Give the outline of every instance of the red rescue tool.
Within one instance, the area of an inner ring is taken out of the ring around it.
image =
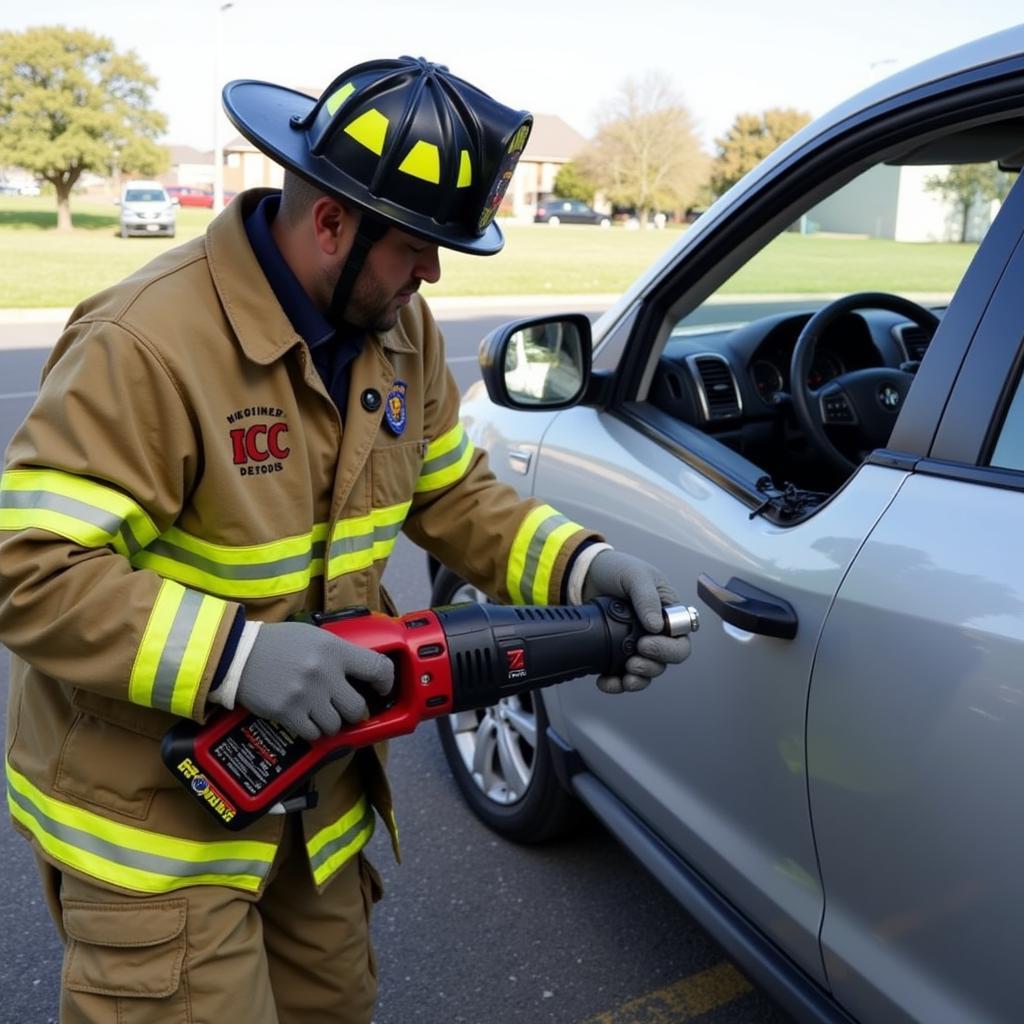
[[[390,656],[396,665],[394,688],[387,698],[367,697],[370,714],[366,720],[309,744],[283,726],[241,708],[216,713],[203,725],[183,720],[163,740],[162,755],[166,765],[207,811],[232,831],[242,829],[268,811],[283,812],[314,806],[317,793],[308,787],[312,774],[327,762],[345,756],[354,749],[412,732],[423,720],[493,705],[507,697],[587,675],[623,675],[625,662],[644,633],[627,602],[607,597],[576,606],[510,606],[467,604],[414,612],[395,618],[361,608],[311,616],[313,623],[348,641]],[[699,628],[697,609],[675,605],[664,609],[664,635],[683,636]]]

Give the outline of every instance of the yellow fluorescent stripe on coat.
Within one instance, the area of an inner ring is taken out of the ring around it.
[[[141,552],[131,559],[134,567],[152,570],[162,576],[229,600],[237,600],[273,597],[297,592],[307,588],[312,579],[323,574],[323,558],[311,559],[307,567],[299,571],[266,578],[254,579],[229,579],[172,558],[151,552]]]
[[[168,529],[159,539],[217,563],[232,564],[268,563],[300,555],[310,551],[313,544],[326,538],[327,523],[319,523],[308,533],[300,534],[278,540],[248,545],[227,545],[214,543],[187,533],[175,527]]]
[[[565,542],[582,528],[570,520],[552,532],[545,541],[539,560],[532,591],[528,598],[532,604],[547,604],[549,600],[550,588],[555,562]]]
[[[374,832],[375,820],[367,799],[363,795],[355,805],[339,819],[313,836],[306,846],[316,884],[321,884],[325,881],[367,844]]]
[[[506,579],[506,584],[513,603],[547,603],[556,560],[566,541],[583,528],[567,519],[549,505],[541,505],[532,510],[525,518],[517,531],[510,550]]]
[[[173,714],[188,718],[192,716],[195,702],[216,638],[217,633],[226,607],[223,601],[204,595],[197,615],[176,677],[170,709]]]
[[[150,543],[158,534],[155,524],[142,507],[121,492],[88,479],[57,470],[43,469],[7,470],[0,479],[0,505],[5,505],[2,496],[5,491],[13,499],[16,495],[35,494],[44,499],[64,500],[84,506],[92,512],[92,521],[75,515],[73,508],[63,510],[41,507],[0,507],[0,529],[17,530],[35,527],[55,533],[86,547],[99,547],[109,544],[125,556],[129,553],[120,531],[126,525],[140,547]],[[98,518],[105,521],[104,526],[94,520]]]
[[[32,833],[43,849],[57,860],[102,881],[145,892],[160,893],[195,884],[227,885],[255,892],[270,869],[276,850],[276,844],[249,840],[232,840],[207,843],[167,836],[137,827],[118,824],[95,813],[52,798],[36,787],[8,763],[7,770],[9,809],[13,817]],[[112,850],[126,861],[130,859],[162,858],[169,866],[175,863],[187,869],[178,874],[149,870],[105,856],[95,850],[60,838],[47,829],[85,836],[83,843]],[[252,872],[217,872],[218,863],[252,867]],[[48,824],[43,823],[21,803],[28,803]]]
[[[429,461],[442,455],[455,448],[460,444],[465,433],[463,424],[459,421],[450,429],[429,443],[424,459]]]
[[[461,478],[466,472],[472,460],[475,449],[460,422],[428,445],[420,475],[414,491],[419,494],[449,486]],[[461,454],[455,455],[461,447]]]
[[[520,587],[525,569],[531,541],[540,525],[549,517],[558,513],[550,505],[542,505],[535,508],[526,516],[517,532],[510,550],[506,581],[507,588],[514,604],[527,603]]]
[[[138,649],[129,682],[129,701],[152,708],[152,693],[161,658],[177,611],[185,594],[185,588],[176,582],[164,580],[161,585]]]
[[[327,524],[321,522],[308,533],[252,545],[223,545],[204,540],[173,527],[160,536],[147,550],[139,552],[131,559],[134,567],[151,569],[162,576],[228,599],[263,598],[298,592],[307,588],[313,578],[323,574],[323,553],[313,554],[322,548],[327,532]]]
[[[189,590],[172,580],[163,580],[136,655],[129,682],[129,699],[134,703],[169,711],[184,717],[191,717],[194,703],[214,645],[218,629],[228,606],[220,599]]]
[[[373,509],[370,513],[341,520],[335,526],[331,540],[331,552],[327,569],[328,578],[332,579],[337,576],[367,568],[378,560],[386,559],[394,548],[399,530],[411,506],[411,502],[405,502],[379,509]]]

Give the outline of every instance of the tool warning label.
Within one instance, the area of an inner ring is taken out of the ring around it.
[[[276,722],[254,716],[248,716],[211,748],[211,754],[224,769],[252,796],[258,795],[283,772],[302,757],[309,749],[309,745]]]

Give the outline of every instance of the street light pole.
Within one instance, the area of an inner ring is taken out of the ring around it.
[[[234,6],[233,2],[219,3],[216,21],[214,73],[215,80],[214,139],[214,188],[213,211],[215,215],[223,209],[224,187],[223,119],[220,96],[222,85],[221,61],[223,41],[223,15]]]

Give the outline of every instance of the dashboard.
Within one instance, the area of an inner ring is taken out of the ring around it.
[[[716,432],[742,429],[744,424],[778,418],[787,406],[792,389],[790,369],[796,339],[815,311],[776,313],[739,325],[676,326],[664,348],[653,380],[649,400],[663,411],[699,428]],[[864,310],[846,314],[833,322],[819,340],[806,386],[815,391],[842,374],[861,369],[884,366],[894,367],[921,360],[930,339],[923,330],[901,315],[881,310]]]

